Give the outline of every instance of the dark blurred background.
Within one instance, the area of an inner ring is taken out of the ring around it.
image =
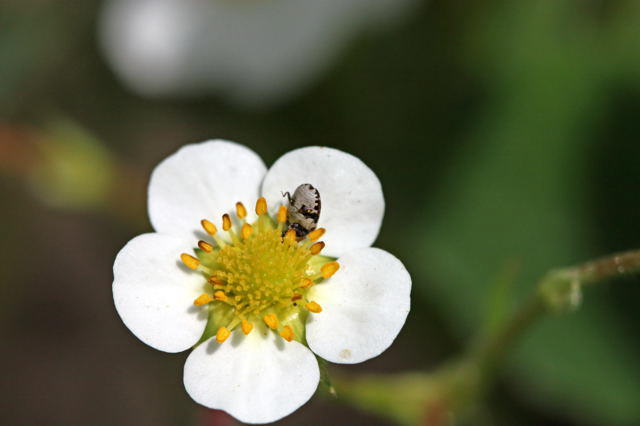
[[[388,208],[377,245],[402,258],[413,277],[412,313],[397,342],[382,356],[357,366],[335,367],[335,372],[403,372],[418,369],[432,370],[458,354],[482,324],[490,324],[534,289],[536,281],[545,271],[616,251],[640,247],[640,3],[635,0],[509,0],[376,2],[379,7],[358,0],[323,5],[328,12],[299,13],[305,25],[292,25],[287,37],[302,39],[315,30],[315,40],[289,54],[274,36],[279,57],[262,73],[256,54],[269,56],[267,39],[256,51],[201,25],[193,37],[123,75],[118,52],[138,42],[124,38],[122,47],[110,42],[105,21],[110,2],[122,6],[132,1],[6,0],[0,3],[0,423],[4,425],[232,425],[232,420],[197,406],[182,389],[182,365],[187,354],[165,355],[141,343],[123,326],[111,302],[112,265],[116,253],[133,236],[150,230],[146,212],[146,184],[153,165],[186,143],[221,137],[250,146],[269,164],[289,150],[306,145],[327,145],[356,154],[380,176]],[[479,414],[470,424],[479,425],[640,425],[640,282],[635,276],[586,290],[583,305],[575,314],[546,318],[518,343]],[[317,397],[279,424],[385,425],[392,424],[361,410]],[[170,18],[150,33],[163,47],[174,29]],[[278,7],[280,0],[242,0],[244,9]],[[271,26],[272,12],[244,12],[252,17],[237,24],[260,22]],[[153,72],[178,67],[165,86]],[[130,62],[149,52],[144,43],[132,51]],[[198,7],[241,0],[194,0]],[[289,23],[297,20],[300,6],[283,17]],[[136,87],[131,81],[155,81],[153,87]]]

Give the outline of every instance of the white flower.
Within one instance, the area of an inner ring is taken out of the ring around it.
[[[100,21],[100,39],[108,61],[118,75],[133,90],[146,96],[184,96],[207,93],[222,93],[237,102],[250,105],[274,103],[297,93],[323,71],[348,42],[364,28],[396,20],[417,4],[416,0],[138,0],[108,0],[105,5]]]
[[[272,422],[296,410],[312,396],[319,382],[319,369],[314,353],[333,363],[358,363],[379,355],[393,342],[409,313],[411,278],[400,261],[385,251],[370,247],[378,233],[385,208],[380,184],[374,173],[356,157],[331,148],[309,147],[288,152],[268,170],[258,156],[248,148],[227,141],[211,141],[186,146],[160,163],[151,175],[148,204],[150,219],[156,232],[135,237],[122,249],[115,260],[113,290],[115,306],[126,326],[143,342],[165,352],[180,352],[200,343],[189,356],[184,367],[184,384],[192,399],[205,406],[224,410],[245,423]],[[320,191],[321,211],[317,228],[299,240],[293,230],[287,231],[287,209],[283,191],[293,191],[302,183],[311,183]],[[243,207],[255,203],[255,213]],[[216,228],[213,218],[223,217]]]

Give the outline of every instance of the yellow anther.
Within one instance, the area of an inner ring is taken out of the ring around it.
[[[212,296],[206,293],[204,293],[194,300],[194,305],[198,306],[202,306],[207,304],[213,301],[214,300]]]
[[[226,301],[227,299],[227,298],[226,294],[222,291],[219,290],[219,291],[214,292],[214,299],[220,301]]]
[[[312,241],[316,241],[323,236],[326,231],[324,228],[318,228],[308,234],[307,238]]]
[[[279,333],[281,337],[282,337],[289,342],[293,340],[294,336],[294,334],[293,329],[288,325],[283,326],[283,330]]]
[[[191,269],[195,270],[198,269],[199,265],[200,265],[200,261],[194,257],[185,253],[181,254],[181,259],[184,264]]]
[[[289,229],[285,234],[284,239],[287,240],[291,242],[296,242],[297,238],[297,236],[295,230],[291,229]]]
[[[301,282],[300,288],[305,288],[305,289],[310,287],[313,285],[313,281],[311,279],[307,278],[303,278]]]
[[[246,320],[242,320],[241,327],[244,334],[247,335],[251,332],[253,328],[253,324],[250,322]]]
[[[242,202],[237,202],[236,205],[236,213],[238,217],[238,218],[242,219],[246,217],[247,216],[247,212]]]
[[[325,243],[323,242],[316,242],[311,246],[309,250],[312,255],[316,255],[320,253],[325,246]]]
[[[213,246],[210,244],[202,240],[198,242],[198,247],[204,251],[208,253],[211,253],[213,250]]]
[[[285,223],[287,220],[287,207],[283,205],[282,204],[279,208],[277,215],[277,219],[278,223]]]
[[[253,230],[252,226],[246,223],[242,226],[241,233],[243,239],[248,239],[251,235],[253,231]]]
[[[208,234],[212,236],[216,234],[217,230],[216,226],[211,222],[206,219],[201,220],[201,222],[203,228]]]
[[[333,262],[326,263],[326,264],[322,266],[321,270],[321,274],[324,279],[329,278],[337,272],[340,266],[338,262],[333,261]]]
[[[222,218],[223,222],[223,229],[224,231],[228,231],[231,227],[232,223],[231,222],[230,216],[228,214],[224,214]]]
[[[311,301],[305,305],[307,309],[311,312],[315,313],[319,313],[322,312],[322,308],[319,304],[314,301]]]
[[[276,315],[272,313],[264,316],[263,319],[266,325],[270,328],[274,330],[277,329],[278,325],[278,319]]]
[[[216,335],[216,340],[218,343],[222,343],[230,336],[231,332],[225,327],[220,327],[217,332]]]
[[[208,280],[210,284],[221,286],[225,285],[225,282],[223,281],[219,278],[215,276],[211,276]]]
[[[257,215],[261,215],[266,213],[267,211],[267,203],[265,198],[264,197],[260,197],[256,202],[255,211]]]

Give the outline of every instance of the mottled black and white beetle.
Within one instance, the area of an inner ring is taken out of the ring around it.
[[[292,197],[288,191],[282,195],[288,197],[289,205],[287,209],[288,229],[294,230],[299,241],[309,233],[315,229],[319,219],[321,207],[320,195],[318,190],[309,183],[299,185],[295,190]]]

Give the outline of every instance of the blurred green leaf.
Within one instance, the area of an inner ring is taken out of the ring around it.
[[[533,291],[537,280],[549,269],[587,260],[595,254],[590,247],[586,197],[588,188],[587,162],[589,145],[584,141],[599,112],[595,107],[604,78],[597,60],[588,54],[590,35],[572,31],[569,38],[558,15],[566,16],[566,6],[554,6],[547,0],[511,8],[512,15],[495,14],[503,26],[487,24],[492,52],[484,52],[492,69],[487,78],[497,95],[478,125],[438,194],[430,203],[425,221],[424,246],[415,263],[424,266],[423,274],[428,280],[421,293],[440,302],[461,336],[471,336],[486,315],[483,308],[493,282],[509,262],[521,262],[515,291],[520,296]],[[586,292],[583,308],[577,313],[546,320],[529,333],[518,347],[512,360],[518,388],[541,403],[581,418],[608,424],[633,424],[640,416],[640,367],[635,360],[637,345],[621,328],[613,306],[597,298],[597,288]],[[501,42],[497,38],[496,28],[500,28]]]

